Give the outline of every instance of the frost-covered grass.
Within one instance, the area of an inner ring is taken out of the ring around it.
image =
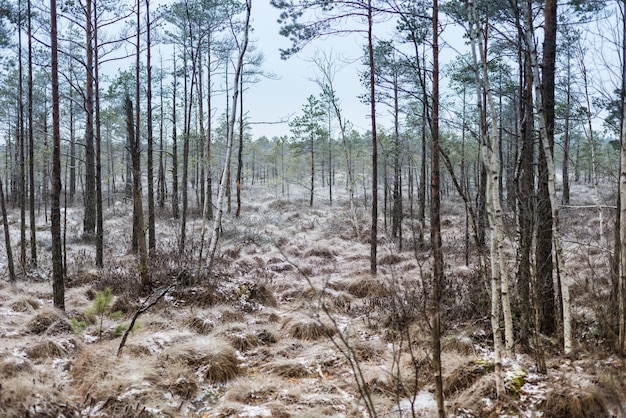
[[[281,417],[353,417],[366,415],[363,393],[369,395],[380,417],[431,416],[435,413],[427,303],[429,288],[429,247],[413,244],[410,220],[405,224],[403,253],[381,228],[378,277],[369,275],[368,221],[365,208],[359,208],[359,225],[353,225],[344,195],[332,207],[319,198],[312,209],[306,200],[288,200],[262,188],[252,192],[244,190],[242,218],[225,217],[214,271],[209,277],[198,264],[202,220],[193,216],[188,223],[188,244],[185,253],[178,253],[179,223],[162,212],[157,220],[157,248],[150,267],[156,287],[178,282],[176,288],[140,318],[138,326],[130,335],[120,358],[115,355],[120,341],[112,330],[121,323],[126,323],[146,296],[138,284],[137,263],[130,251],[131,216],[125,206],[108,208],[105,217],[105,269],[95,269],[93,246],[81,238],[81,209],[68,209],[68,277],[65,315],[53,309],[49,276],[48,229],[43,218],[37,220],[40,268],[13,286],[0,281],[0,416],[19,417],[38,411],[55,416],[198,416]],[[577,358],[560,358],[557,340],[542,339],[548,362],[548,374],[538,374],[533,357],[523,354],[504,362],[507,395],[496,399],[488,309],[476,265],[464,266],[462,242],[464,213],[457,198],[451,195],[444,205],[444,241],[449,292],[442,356],[448,412],[453,416],[539,416],[542,410],[570,405],[569,416],[589,404],[620,416],[619,403],[624,401],[624,365],[599,348],[606,337],[597,300],[607,295],[605,255],[594,229],[599,225],[573,211],[563,224],[572,282],[580,345]],[[103,321],[103,338],[96,338],[87,312],[97,292],[110,285],[115,296],[111,306],[124,311],[123,318]],[[11,236],[15,243],[19,236],[17,215],[11,212]],[[76,332],[70,320],[86,322],[85,330]],[[514,247],[507,241],[507,254],[514,255]],[[508,260],[513,273],[515,258]],[[6,261],[0,250],[0,265]]]

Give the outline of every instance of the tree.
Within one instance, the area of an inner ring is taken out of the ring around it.
[[[432,270],[431,321],[432,347],[432,360],[435,383],[435,395],[439,418],[446,418],[444,400],[441,356],[441,335],[440,314],[441,292],[443,286],[444,272],[444,265],[442,248],[440,206],[440,178],[439,155],[439,51],[438,36],[439,32],[438,5],[438,0],[433,0],[432,18],[433,24],[433,43],[432,47],[433,55],[433,77],[431,133],[432,137],[431,144],[431,205],[430,209],[431,221],[431,239],[433,263]]]
[[[9,226],[7,215],[5,198],[4,187],[0,175],[0,207],[2,218],[3,226],[3,230],[5,238],[5,248],[7,256],[7,262],[9,273],[9,281],[13,283],[16,281],[16,277],[14,265]]]
[[[61,140],[60,129],[60,102],[58,71],[58,46],[57,23],[57,9],[56,0],[50,0],[51,51],[52,104],[53,122],[53,145],[52,170],[51,215],[52,257],[53,285],[53,302],[55,307],[62,310],[65,309],[64,275],[63,266],[61,232],[60,200],[61,190],[61,149],[60,144]]]
[[[323,120],[326,113],[322,102],[312,95],[307,98],[307,102],[302,109],[302,116],[296,117],[290,124],[290,126],[298,147],[309,155],[310,179],[309,189],[310,193],[309,205],[313,207],[315,184],[315,154],[316,144],[327,136],[322,126]]]
[[[533,78],[533,84],[535,88],[535,99],[537,103],[541,143],[541,148],[545,157],[545,166],[547,173],[548,202],[550,210],[551,224],[551,246],[553,247],[556,264],[557,281],[561,295],[564,348],[565,354],[570,354],[572,350],[572,338],[569,285],[566,277],[559,277],[564,271],[563,257],[558,214],[558,204],[556,198],[555,169],[553,151],[553,145],[550,141],[551,136],[548,125],[551,117],[546,115],[546,108],[554,105],[554,96],[548,98],[549,102],[544,102],[544,95],[545,81],[541,82],[537,52],[534,35],[534,29],[532,19],[532,2],[528,1],[523,10],[524,16],[525,44],[528,49]],[[554,65],[554,63],[546,62],[544,57],[544,71],[547,66]],[[538,251],[536,255],[538,261],[543,254]],[[552,86],[548,80],[548,88],[554,88],[554,83],[552,79]],[[550,6],[555,8],[551,12],[556,13],[556,3]],[[552,287],[552,270],[550,270],[550,282]],[[548,280],[539,276],[537,280]],[[553,77],[548,69],[548,77]],[[546,282],[544,288],[548,287]],[[552,123],[554,116],[552,113]],[[547,259],[542,261],[547,263]]]
[[[280,34],[290,38],[292,46],[285,50],[281,50],[281,56],[285,59],[297,53],[306,45],[314,40],[322,37],[344,33],[361,33],[366,36],[369,73],[369,97],[371,128],[372,170],[372,191],[370,245],[370,271],[374,276],[377,272],[378,210],[378,153],[376,113],[374,42],[373,29],[375,16],[380,13],[380,9],[374,7],[374,0],[341,0],[333,1],[331,8],[326,0],[270,0],[271,4],[282,11],[279,22],[283,25],[280,30]],[[367,23],[366,28],[358,29],[344,27],[345,22],[355,16],[363,18]]]
[[[218,190],[217,211],[213,224],[212,235],[208,250],[208,254],[207,269],[209,274],[211,273],[216,252],[223,211],[223,206],[227,185],[227,180],[232,152],[232,148],[234,140],[234,130],[237,114],[237,99],[239,94],[240,80],[242,74],[245,56],[248,45],[252,4],[252,0],[246,0],[245,7],[246,11],[243,29],[243,38],[240,43],[236,36],[233,36],[238,46],[239,54],[235,70],[232,97],[232,107],[229,118],[229,128],[226,146],[226,152],[224,166],[220,179],[220,185]]]

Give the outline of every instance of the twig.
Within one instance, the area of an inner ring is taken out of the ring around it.
[[[117,351],[117,357],[119,357],[124,346],[126,342],[128,335],[133,328],[136,321],[140,315],[144,313],[153,306],[169,292],[175,285],[174,283],[163,290],[158,297],[148,304],[147,303],[153,295],[157,293],[155,289],[142,303],[138,310],[134,314],[129,326],[124,333],[121,341]]]

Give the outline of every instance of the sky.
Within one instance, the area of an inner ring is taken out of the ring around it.
[[[270,5],[268,0],[258,0],[253,2],[252,14],[254,31],[252,37],[258,48],[265,56],[264,70],[276,75],[276,79],[264,79],[250,87],[249,91],[244,92],[244,100],[250,123],[253,124],[253,134],[255,138],[264,135],[270,138],[274,136],[290,135],[288,123],[271,124],[259,123],[284,121],[299,115],[309,95],[319,95],[320,89],[313,80],[317,75],[315,65],[309,61],[317,51],[324,51],[329,55],[341,57],[341,61],[356,61],[351,64],[339,63],[343,67],[335,76],[335,88],[340,99],[345,117],[353,124],[354,128],[362,132],[369,128],[369,109],[368,104],[361,102],[358,96],[366,92],[360,81],[358,72],[365,70],[360,60],[365,39],[359,34],[347,37],[338,36],[324,40],[318,40],[309,45],[296,55],[284,61],[280,57],[280,48],[286,48],[290,46],[289,40],[279,34],[280,26],[277,22],[279,11]]]

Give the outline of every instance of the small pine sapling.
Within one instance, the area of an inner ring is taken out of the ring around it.
[[[103,327],[103,322],[105,317],[115,320],[119,320],[123,315],[121,311],[112,312],[111,307],[113,299],[113,295],[110,287],[107,287],[103,290],[97,292],[91,307],[86,312],[87,315],[96,316],[99,324],[98,327],[98,335],[99,341],[102,337]],[[123,329],[120,333],[119,334],[123,333]]]

